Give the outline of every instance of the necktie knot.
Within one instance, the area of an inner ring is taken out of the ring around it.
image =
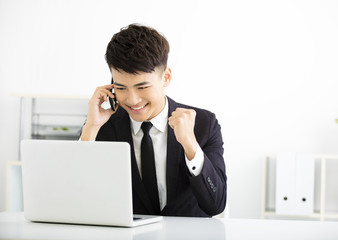
[[[141,126],[141,128],[143,131],[143,133],[148,135],[151,128],[153,126],[151,122],[143,122]]]

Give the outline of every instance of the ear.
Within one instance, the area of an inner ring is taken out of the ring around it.
[[[166,87],[169,86],[170,82],[171,82],[172,76],[171,69],[167,67],[166,68],[163,72],[162,78],[164,79],[164,85],[162,86]]]

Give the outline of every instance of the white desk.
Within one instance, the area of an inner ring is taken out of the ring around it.
[[[57,224],[37,223],[26,221],[22,213],[2,212],[0,215],[0,239],[96,239],[113,239],[122,240],[127,239],[150,240],[154,239],[158,240],[163,239],[169,240],[190,239],[196,239],[211,240],[215,239],[230,240],[236,240],[247,239],[252,240],[258,239],[281,240],[292,239],[299,240],[308,239],[325,240],[338,240],[338,222],[300,221],[273,220],[243,219],[233,219],[197,218],[171,217],[164,217],[164,222],[132,228],[125,228],[94,226]]]

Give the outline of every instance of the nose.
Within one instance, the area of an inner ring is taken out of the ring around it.
[[[135,91],[131,90],[128,93],[127,101],[128,105],[133,106],[137,105],[140,101],[140,97]]]

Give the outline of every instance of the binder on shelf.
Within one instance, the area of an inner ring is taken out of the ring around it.
[[[293,214],[295,210],[295,193],[296,189],[295,186],[296,176],[296,172],[295,163],[296,157],[294,153],[281,153],[277,155],[276,164],[276,194],[275,198],[276,202],[276,214]]]
[[[315,158],[310,155],[297,155],[296,166],[296,195],[295,197],[296,201],[295,205],[296,209],[295,210],[295,214],[302,215],[309,215],[314,213],[314,185],[315,181],[314,177],[315,169]]]
[[[313,214],[314,198],[314,187],[315,159],[310,155],[297,155],[293,153],[282,153],[277,155],[276,166],[276,214],[295,215],[308,215]]]

